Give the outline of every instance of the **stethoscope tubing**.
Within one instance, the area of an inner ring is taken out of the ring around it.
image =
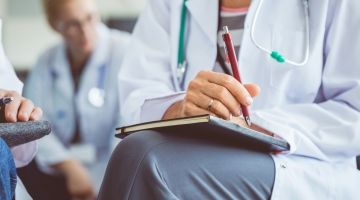
[[[179,35],[178,58],[176,75],[179,83],[183,85],[185,80],[185,76],[187,72],[187,64],[185,58],[184,52],[185,46],[185,35],[186,19],[187,13],[186,2],[189,0],[183,0],[181,14],[180,28]],[[299,62],[293,61],[284,57],[284,62],[296,67],[304,65],[308,63],[310,55],[310,28],[309,5],[308,0],[302,0],[303,4],[305,18],[306,40],[305,38],[306,47],[303,60]],[[260,0],[259,4],[255,12],[254,19],[251,28],[250,36],[252,41],[257,48],[262,51],[271,56],[273,53],[277,53],[279,52],[272,51],[259,44],[255,38],[255,34],[258,17],[262,8],[263,2],[265,0]],[[282,57],[281,53],[278,55]]]
[[[289,64],[293,66],[302,66],[308,63],[310,51],[310,32],[309,13],[309,9],[308,0],[302,0],[303,4],[305,17],[306,39],[306,47],[303,60],[300,62],[292,61],[288,59],[284,58],[284,61]],[[255,38],[255,31],[258,18],[260,12],[262,8],[263,2],[265,0],[260,0],[260,1],[255,13],[253,22],[251,28],[251,39],[254,44],[256,47],[269,55],[270,55],[275,51],[272,51],[264,47],[257,42]]]
[[[110,53],[108,57],[108,61],[101,66],[98,70],[98,74],[96,87],[91,88],[88,93],[89,93],[88,96],[89,102],[95,107],[102,107],[103,104],[100,106],[94,104],[93,102],[94,101],[90,99],[90,93],[93,89],[100,91],[97,93],[101,93],[101,95],[102,101],[104,101],[105,95],[105,84],[106,80],[107,68],[111,66],[113,55],[114,44],[111,43]],[[57,99],[57,94],[55,86],[55,82],[59,75],[53,68],[52,66],[50,69],[50,74],[53,80],[52,83],[52,89],[55,94],[54,96],[53,94],[53,98]],[[51,60],[54,60],[55,58],[55,53],[54,55],[49,57],[53,59],[49,59],[49,66],[51,66]]]

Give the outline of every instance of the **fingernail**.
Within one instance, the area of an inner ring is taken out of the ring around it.
[[[247,97],[246,98],[246,103],[247,105],[251,105],[253,103],[253,99],[249,96]]]

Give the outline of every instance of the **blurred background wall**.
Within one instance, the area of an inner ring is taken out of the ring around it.
[[[26,78],[27,73],[35,63],[40,54],[46,49],[59,41],[60,39],[48,26],[42,11],[41,0],[0,0],[0,17],[3,21],[2,39],[1,39],[4,45],[5,52],[13,65],[20,79],[24,81]],[[102,20],[104,22],[111,27],[131,32],[132,29],[140,12],[143,10],[146,0],[96,0],[99,8]],[[17,195],[26,200],[32,199],[26,194],[20,193],[24,191],[22,189]]]
[[[0,16],[3,20],[3,42],[6,54],[20,76],[26,75],[26,71],[30,69],[40,54],[47,48],[59,40],[58,36],[49,28],[44,18],[40,0],[0,0]],[[101,14],[102,20],[109,25],[113,27],[129,31],[131,31],[138,15],[144,7],[146,0],[96,0]]]

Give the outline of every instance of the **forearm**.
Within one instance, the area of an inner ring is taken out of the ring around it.
[[[64,160],[60,162],[54,164],[50,166],[53,169],[57,171],[66,175],[72,174],[71,173],[71,171],[74,165],[76,165],[80,164],[79,162],[73,159],[66,159],[68,160]]]

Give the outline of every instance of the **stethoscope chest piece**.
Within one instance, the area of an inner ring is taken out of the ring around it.
[[[179,63],[177,68],[176,71],[177,78],[179,82],[182,82],[184,78],[184,76],[186,72],[187,66],[186,61],[182,62],[184,63]]]
[[[94,87],[89,90],[88,97],[89,103],[93,106],[99,108],[103,106],[105,102],[105,90],[100,88]]]

